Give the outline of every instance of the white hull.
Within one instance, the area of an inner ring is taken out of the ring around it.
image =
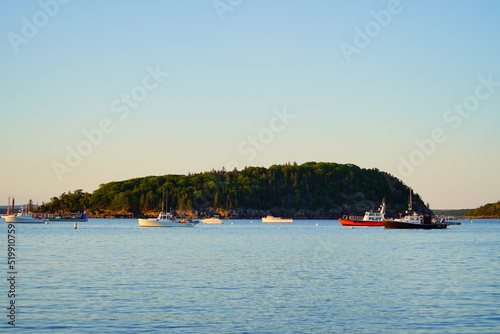
[[[263,217],[262,220],[263,223],[293,223],[293,219],[284,219],[280,217],[266,216],[268,217]]]
[[[36,218],[32,216],[24,216],[10,215],[8,216],[4,216],[3,218],[5,219],[6,223],[27,223],[31,224],[34,223],[43,224],[48,221],[48,219],[42,218]]]
[[[175,220],[169,220],[171,219],[166,220],[150,219],[138,219],[140,228],[141,227],[191,227],[195,226],[198,222],[189,221],[185,222],[183,222],[173,219]]]
[[[211,218],[202,220],[200,221],[204,223],[205,224],[223,224],[222,220],[218,219],[220,218],[215,218],[213,217]]]

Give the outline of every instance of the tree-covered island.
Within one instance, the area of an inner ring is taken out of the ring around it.
[[[163,197],[167,193],[168,209],[182,215],[201,217],[217,214],[224,218],[260,218],[268,214],[297,218],[336,219],[345,214],[361,214],[365,211],[378,208],[383,198],[386,199],[388,215],[396,217],[407,209],[410,189],[394,176],[377,169],[364,169],[352,164],[323,163],[310,162],[299,165],[295,164],[274,165],[268,168],[260,167],[247,167],[240,171],[213,170],[209,172],[181,175],[150,176],[103,184],[96,190],[91,193],[84,192],[80,189],[54,197],[47,203],[41,204],[39,211],[59,214],[86,210],[90,217],[127,217],[156,216],[162,207]],[[413,208],[420,213],[432,213],[417,194],[413,194]]]
[[[489,203],[477,208],[472,210],[468,212],[463,216],[466,218],[491,218],[500,219],[500,201],[499,201],[495,203]]]

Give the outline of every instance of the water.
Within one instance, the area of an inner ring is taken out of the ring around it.
[[[16,225],[16,332],[25,333],[389,333],[500,333],[499,244],[500,220],[476,220],[474,224],[465,219],[462,226],[451,226],[444,230],[385,230],[379,227],[342,228],[337,221],[298,221],[293,224],[263,224],[259,221],[226,220],[224,225],[199,225],[192,228],[138,228],[136,220],[110,220],[92,219],[73,230],[73,223],[51,223],[47,225]],[[3,309],[1,328],[7,328],[8,282],[4,280],[1,297]],[[2,223],[1,257],[7,258],[7,224]],[[8,278],[6,261],[2,260],[2,271]]]

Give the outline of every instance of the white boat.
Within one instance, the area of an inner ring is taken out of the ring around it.
[[[12,215],[8,215],[1,217],[5,219],[6,223],[42,223],[42,224],[48,221],[49,220],[38,215],[34,214],[30,212],[22,212]]]
[[[219,216],[217,215],[213,216],[213,217],[206,219],[200,221],[204,223],[205,224],[223,224],[223,221],[219,219]]]
[[[162,210],[156,219],[152,218],[153,219],[138,219],[139,225],[141,227],[192,227],[199,223],[199,221],[194,221],[190,218],[176,218],[169,212],[164,209],[168,207],[167,202],[168,197],[166,193],[163,194],[164,198],[162,202]]]
[[[270,215],[267,216],[262,218],[262,222],[265,223],[293,223],[293,219],[287,219],[279,217],[275,217]]]
[[[199,221],[194,221],[189,218],[175,218],[171,213],[167,212],[160,212],[159,216],[155,220],[154,218],[150,219],[138,219],[140,227],[192,227],[199,223]]]

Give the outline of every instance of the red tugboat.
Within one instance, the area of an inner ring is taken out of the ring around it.
[[[370,211],[365,212],[364,217],[356,216],[344,216],[338,221],[344,226],[384,226],[385,212],[386,208],[385,199],[384,199],[380,208],[378,212]]]

